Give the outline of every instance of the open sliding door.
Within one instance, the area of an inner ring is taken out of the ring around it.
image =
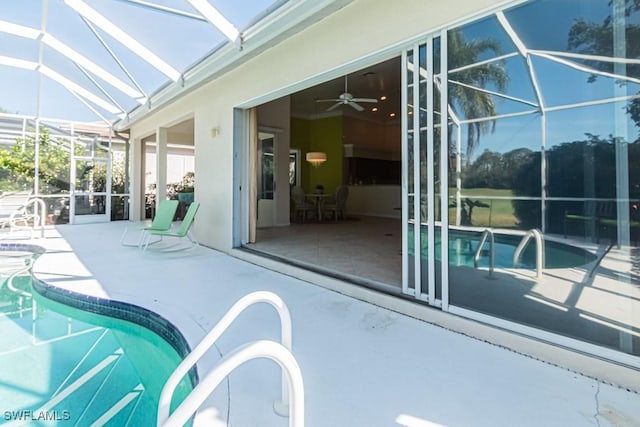
[[[439,37],[433,37],[406,50],[402,57],[403,70],[402,74],[403,136],[402,144],[403,156],[402,181],[403,243],[403,293],[437,306],[442,306],[442,274],[446,267],[446,251],[441,251],[443,238],[440,225],[443,217],[447,215],[446,197],[442,197],[442,188],[446,188],[446,172],[441,174],[442,152],[447,153],[447,132],[441,132],[441,123],[446,114],[440,113],[444,95],[439,75],[441,46]],[[444,206],[440,200],[445,200]]]

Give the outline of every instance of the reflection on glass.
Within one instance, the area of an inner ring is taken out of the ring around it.
[[[128,193],[128,172],[126,166],[126,152],[122,150],[113,150],[111,157],[111,190],[112,194],[121,194]]]
[[[298,180],[298,170],[297,172],[298,164],[298,151],[293,151],[289,153],[289,169],[288,167],[289,175],[289,184],[292,188],[298,185],[297,178]]]
[[[259,193],[258,196],[259,199],[274,199],[274,142],[273,138],[260,139],[260,170],[258,178]]]
[[[415,241],[414,237],[415,221],[416,214],[414,206],[415,194],[414,171],[416,166],[414,160],[414,146],[415,142],[414,119],[414,90],[416,90],[414,83],[414,50],[408,50],[406,56],[406,61],[404,69],[407,84],[405,88],[407,106],[406,104],[407,113],[405,120],[407,128],[406,175],[404,178],[407,185],[406,201],[408,222],[406,240],[407,246],[402,248],[406,255],[407,264],[406,277],[407,285],[409,289],[415,289],[416,284],[415,269],[415,255],[414,251]]]
[[[495,127],[495,120],[475,120],[482,118],[495,117],[497,113],[496,101],[492,92],[504,93],[508,85],[509,79],[502,60],[487,62],[480,62],[482,58],[488,55],[499,54],[501,50],[499,43],[494,39],[486,35],[479,39],[469,39],[460,29],[453,29],[448,34],[448,88],[449,102],[452,110],[451,114],[453,122],[466,120],[465,126],[467,130],[464,151],[467,157],[470,157],[479,143],[481,136],[490,133]],[[470,61],[473,65],[467,67]]]
[[[76,178],[75,187],[76,191],[91,192],[106,192],[106,163],[102,161],[88,160],[76,160]]]
[[[91,215],[106,214],[106,196],[102,195],[84,195],[80,196],[75,196],[75,215]]]
[[[111,196],[111,221],[120,220],[129,220],[129,196]]]
[[[549,197],[586,197],[607,198],[615,195],[617,184],[616,148],[624,148],[629,165],[640,164],[640,145],[639,141],[629,142],[629,135],[637,137],[637,132],[630,133],[626,131],[631,121],[626,117],[622,134],[612,135],[611,120],[614,116],[616,105],[607,103],[606,105],[579,108],[551,113],[548,120],[548,143],[549,147],[546,151],[547,161],[549,165],[548,175]],[[631,192],[640,187],[640,182],[632,180],[629,183]],[[566,126],[566,122],[583,123],[579,128]]]
[[[69,213],[70,197],[47,197],[43,198],[47,207],[47,212],[49,216],[47,222],[55,224],[65,224],[69,223]]]
[[[601,0],[587,2],[563,1],[531,1],[448,32],[448,84],[451,115],[449,138],[449,237],[448,242],[450,304],[630,354],[640,356],[640,250],[640,138],[640,91],[637,42],[639,8],[630,2]],[[480,235],[486,228],[493,234],[496,244],[480,246]],[[541,240],[529,238],[534,229],[541,230]],[[490,267],[495,270],[487,281]]]

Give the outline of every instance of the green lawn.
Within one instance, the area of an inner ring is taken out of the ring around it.
[[[466,198],[489,205],[489,207],[474,207],[472,213],[471,221],[473,226],[488,227],[513,228],[517,228],[517,222],[511,200],[478,198],[478,196],[487,197],[513,197],[512,190],[503,189],[475,188],[473,189],[462,189],[462,201]],[[449,222],[455,224],[456,216],[456,208],[449,208]],[[455,197],[455,189],[450,189],[450,196]]]

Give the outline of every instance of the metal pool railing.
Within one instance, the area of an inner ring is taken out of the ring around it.
[[[494,267],[495,263],[495,243],[494,234],[491,229],[485,229],[482,234],[480,241],[475,253],[474,258],[474,268],[478,268],[479,261],[484,245],[489,237],[489,277],[493,276]]]
[[[191,417],[225,377],[234,369],[248,360],[256,358],[268,358],[277,362],[282,369],[281,400],[274,403],[274,409],[277,414],[283,416],[290,415],[289,426],[300,427],[304,425],[304,391],[302,375],[295,359],[291,353],[292,343],[292,329],[290,312],[280,297],[271,292],[259,291],[247,295],[236,302],[213,328],[175,370],[166,382],[161,394],[158,407],[157,426],[181,426]],[[195,365],[240,314],[250,306],[258,303],[267,303],[273,306],[279,315],[281,327],[281,344],[271,341],[258,341],[247,344],[233,351],[220,362],[187,397],[173,413],[169,415],[172,396],[177,386],[182,379]]]
[[[544,263],[544,242],[542,234],[538,229],[532,229],[527,231],[516,248],[513,258],[513,266],[516,267],[520,260],[522,253],[532,237],[534,238],[536,245],[536,277],[541,278],[543,273]]]

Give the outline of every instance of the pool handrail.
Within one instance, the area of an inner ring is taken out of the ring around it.
[[[171,400],[176,388],[182,379],[214,344],[236,318],[249,307],[258,303],[267,303],[274,307],[279,315],[281,330],[281,345],[291,352],[292,348],[292,328],[290,312],[282,299],[274,293],[266,291],[257,291],[244,296],[235,303],[201,341],[177,367],[166,382],[162,390],[158,406],[157,424],[162,425],[169,417]],[[283,371],[282,375],[281,402],[274,402],[274,410],[278,415],[285,416],[291,411],[286,409],[289,398],[288,384]]]
[[[0,228],[8,227],[8,234],[11,235],[17,229],[29,229],[32,239],[34,236],[34,232],[38,227],[40,231],[40,238],[43,238],[46,224],[46,203],[40,198],[35,198],[29,197],[25,204],[16,209],[6,217],[0,219]],[[29,227],[29,221],[32,221],[33,225]],[[32,214],[29,210],[33,210]],[[24,225],[17,225],[20,223]]]
[[[47,215],[45,202],[40,198],[35,197],[29,200],[26,205],[25,209],[29,208],[29,206],[33,206],[33,212],[32,216],[33,222],[33,227],[31,232],[33,238],[33,232],[36,228],[40,228],[40,238],[44,238],[44,232],[46,223],[46,219]]]
[[[494,234],[492,230],[487,227],[482,233],[480,241],[475,253],[474,258],[474,268],[478,268],[479,260],[483,248],[486,241],[488,237],[489,239],[489,277],[493,276],[494,267],[495,263],[495,243]]]
[[[281,367],[283,377],[286,381],[288,387],[291,391],[288,398],[289,422],[289,427],[304,427],[304,388],[302,375],[298,364],[289,349],[279,343],[269,340],[261,340],[242,345],[224,357],[214,369],[210,371],[168,418],[164,419],[158,418],[158,426],[167,427],[179,427],[184,425],[217,387],[235,368],[250,360],[258,358],[267,358],[275,361]]]
[[[541,232],[537,229],[532,229],[527,231],[516,248],[513,258],[513,267],[515,268],[519,263],[522,253],[533,236],[536,244],[536,277],[541,278],[543,273],[544,263],[544,240]]]

